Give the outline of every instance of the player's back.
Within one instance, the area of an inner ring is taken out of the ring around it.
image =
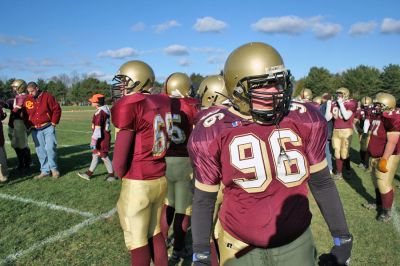
[[[164,158],[168,147],[172,130],[172,119],[170,111],[170,101],[168,96],[164,94],[158,94],[152,95],[138,93],[125,96],[116,102],[112,109],[112,120],[114,125],[121,130],[129,130],[134,132],[133,156],[131,160],[131,164],[126,177],[132,179],[153,179],[165,175],[165,162]]]
[[[167,152],[167,156],[176,157],[188,157],[187,147],[188,140],[193,128],[194,123],[194,119],[198,111],[199,104],[200,104],[198,100],[193,98],[171,98],[171,109],[173,124],[173,131],[171,144]]]

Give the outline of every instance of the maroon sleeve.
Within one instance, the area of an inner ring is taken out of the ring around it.
[[[117,101],[111,109],[111,116],[112,122],[116,128],[130,130],[136,130],[137,124],[136,117],[141,117],[143,112],[142,113],[142,108],[140,102],[145,98],[141,94],[135,95],[125,96]]]
[[[205,128],[202,124],[198,124],[194,129],[189,139],[188,146],[188,150],[194,171],[195,175],[197,181],[203,184],[210,185],[217,185],[220,183],[221,175],[221,169],[219,149],[219,145],[215,136],[212,131],[213,128]]]
[[[60,120],[61,116],[61,108],[59,104],[56,100],[55,97],[49,94],[49,98],[48,101],[51,112],[52,113],[51,118],[51,123],[54,124],[58,124]]]
[[[383,115],[382,119],[384,124],[384,126],[387,132],[400,132],[400,115],[395,112],[388,112],[390,113],[384,112]]]
[[[135,134],[133,131],[126,130],[122,130],[118,132],[117,137],[115,143],[114,154],[112,164],[115,172],[119,178],[124,177],[130,167],[130,164],[132,160],[132,148],[134,144],[134,140]]]
[[[306,151],[306,155],[311,166],[317,164],[321,162],[325,159],[325,147],[328,133],[327,128],[327,122],[320,112],[315,112],[313,109],[309,116],[311,120],[309,124],[310,130],[306,137],[307,141]]]

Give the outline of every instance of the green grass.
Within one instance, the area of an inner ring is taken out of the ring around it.
[[[95,221],[67,237],[61,237],[60,240],[37,247],[37,245],[90,219],[81,215],[42,207],[33,204],[0,198],[0,264],[11,265],[129,265],[130,257],[125,247],[122,233],[117,215]],[[33,180],[32,177],[40,171],[35,153],[33,171],[24,175],[13,169],[17,163],[14,150],[6,143],[10,173],[10,181],[0,185],[0,194],[14,196],[52,204],[91,213],[96,217],[113,209],[117,201],[121,182],[110,183],[105,181],[106,171],[102,163],[96,170],[95,178],[88,182],[79,178],[76,174],[77,171],[86,170],[91,160],[91,154],[88,146],[90,139],[90,121],[95,109],[88,107],[65,107],[61,122],[57,129],[59,165],[62,176],[59,180]],[[354,159],[352,177],[350,181],[342,180],[336,182],[343,202],[350,229],[354,236],[354,245],[351,265],[398,265],[400,261],[400,234],[392,223],[385,224],[376,222],[374,211],[367,211],[361,207],[362,203],[373,198],[374,190],[369,173],[358,168],[358,146],[354,137],[352,155]],[[329,252],[332,244],[328,229],[314,201],[310,195],[311,208],[313,213],[312,230],[319,253]],[[4,261],[7,256],[30,249],[34,250],[14,260]],[[395,205],[400,207],[400,194],[395,191]],[[399,186],[399,173],[395,181],[395,186]],[[34,154],[34,148],[30,137],[30,147]],[[3,131],[7,134],[7,126]]]

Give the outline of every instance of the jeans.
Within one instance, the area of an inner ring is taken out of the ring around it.
[[[32,133],[32,137],[34,142],[37,155],[40,162],[40,167],[41,173],[50,173],[50,170],[57,170],[57,164],[56,160],[57,158],[56,149],[57,143],[55,133],[55,126],[49,126],[43,129],[35,129]]]
[[[326,159],[328,163],[328,167],[331,172],[333,170],[332,161],[332,154],[331,141],[329,138],[326,143],[325,151],[326,157]]]

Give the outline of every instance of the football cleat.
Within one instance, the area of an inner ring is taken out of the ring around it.
[[[177,263],[182,259],[188,258],[192,256],[192,253],[190,252],[185,248],[181,249],[183,250],[176,250],[174,249],[170,257],[169,258],[169,263],[174,262],[172,263]]]
[[[83,172],[78,172],[77,175],[83,179],[88,180],[86,181],[90,181],[91,175],[88,174],[88,172],[82,173]]]
[[[378,221],[386,223],[390,221],[391,219],[391,212],[390,210],[386,210],[384,208],[378,216],[377,219]]]
[[[342,173],[337,173],[332,176],[333,180],[342,180],[343,178],[343,177]]]
[[[374,203],[372,203],[366,202],[361,205],[368,210],[375,210],[377,209],[377,205]]]

